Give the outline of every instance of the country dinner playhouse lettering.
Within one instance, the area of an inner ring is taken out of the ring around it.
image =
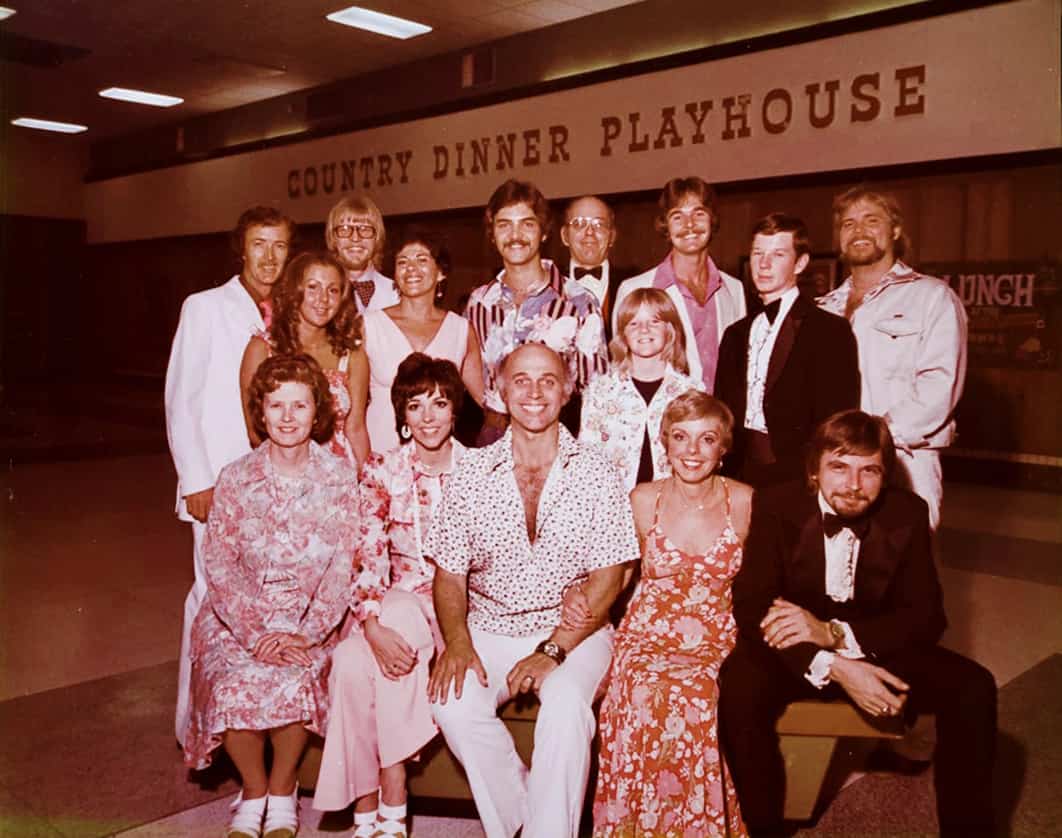
[[[631,154],[658,152],[717,140],[728,142],[746,140],[761,132],[765,135],[783,135],[799,119],[816,129],[826,129],[839,123],[856,124],[874,122],[889,112],[894,119],[926,114],[926,65],[896,68],[891,74],[865,73],[854,76],[843,88],[840,79],[809,83],[796,90],[778,87],[757,98],[748,93],[663,106],[656,113],[631,112],[601,116],[598,125],[598,158],[609,158],[622,151]],[[523,171],[543,165],[571,162],[569,127],[559,124],[434,145],[429,152],[419,155],[412,149],[373,154],[290,169],[287,173],[287,193],[291,200],[359,189],[383,189],[398,184],[408,184],[414,172],[424,175],[423,158],[430,167],[432,181]],[[460,113],[448,118],[460,120]]]

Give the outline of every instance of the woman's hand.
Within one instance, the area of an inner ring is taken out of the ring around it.
[[[417,663],[417,651],[407,643],[400,633],[379,623],[378,619],[373,616],[366,620],[363,628],[366,639],[375,657],[381,672],[385,677],[394,680],[409,674]]]
[[[252,652],[253,656],[260,661],[273,665],[297,665],[308,666],[312,665],[312,659],[307,651],[309,644],[299,635],[291,633],[277,632],[268,632],[258,640]]]
[[[572,585],[564,593],[562,599],[561,627],[570,630],[577,630],[587,628],[594,624],[595,617],[590,607],[589,600],[581,585]]]

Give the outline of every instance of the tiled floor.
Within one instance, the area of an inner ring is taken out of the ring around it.
[[[170,663],[176,656],[183,598],[191,581],[190,532],[172,516],[174,478],[169,458],[161,454],[13,466],[0,476],[0,701],[22,697],[44,700],[48,690],[73,689],[90,681]],[[949,645],[980,660],[992,670],[1001,686],[1062,649],[1062,513],[1059,496],[951,484],[947,490],[945,543],[955,546],[953,557],[944,556],[943,578],[951,627],[946,638]],[[78,804],[93,794],[91,766],[70,766],[69,805],[63,812],[42,810],[32,791],[0,781],[0,836],[79,836]],[[153,821],[120,833],[132,836],[219,836],[227,819],[227,797],[176,812],[159,811]],[[477,820],[420,817],[416,822],[417,838],[483,835]],[[970,557],[994,537],[1002,545],[1034,545],[1040,570],[1027,572],[992,549]],[[160,756],[162,772],[180,772],[179,755],[170,742]],[[300,836],[335,835],[315,828],[318,819],[304,802],[305,824]],[[16,810],[34,814],[17,820],[2,815]],[[137,795],[136,777],[122,793]],[[18,768],[0,760],[6,775]],[[1052,555],[1057,565],[1044,570]],[[103,733],[120,738],[123,730]]]

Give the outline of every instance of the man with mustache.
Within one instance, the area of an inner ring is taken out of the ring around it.
[[[934,778],[941,835],[992,835],[992,773],[996,735],[996,687],[992,674],[973,661],[937,645],[946,625],[940,586],[931,552],[927,504],[912,492],[887,485],[896,454],[886,420],[852,409],[829,417],[811,439],[806,467],[807,481],[779,485],[756,494],[742,567],[733,583],[733,610],[739,633],[738,644],[721,668],[719,717],[722,739],[745,821],[753,838],[786,834],[783,816],[786,777],[774,725],[786,706],[794,700],[847,698],[865,715],[881,718],[929,711],[936,715],[937,737]]]
[[[351,282],[355,292],[355,302],[359,313],[386,308],[399,303],[399,296],[392,279],[377,271],[384,249],[386,232],[382,215],[372,198],[364,192],[356,192],[341,199],[330,211],[326,222],[325,235],[327,246],[345,268],[347,279]]]
[[[550,232],[550,207],[541,192],[531,183],[509,179],[494,191],[485,210],[487,233],[502,259],[503,268],[496,278],[472,291],[465,312],[483,349],[485,420],[478,441],[481,446],[499,439],[508,425],[508,413],[497,384],[501,361],[517,347],[526,343],[544,343],[565,359],[573,385],[572,398],[566,404],[560,420],[577,436],[579,420],[579,392],[593,377],[607,371],[608,357],[600,306],[594,295],[573,279],[563,277],[553,261],[541,258],[540,249]]]
[[[898,478],[927,502],[933,531],[939,525],[942,490],[940,451],[955,441],[955,412],[965,381],[967,341],[967,315],[957,295],[942,280],[919,273],[901,261],[908,247],[899,205],[892,196],[861,184],[838,196],[834,202],[834,219],[841,255],[852,273],[839,287],[819,299],[819,305],[828,312],[848,317],[858,344],[862,391],[861,408],[887,420],[897,448]]]
[[[240,397],[239,370],[245,348],[252,335],[263,330],[270,295],[285,266],[296,229],[293,221],[272,207],[257,206],[243,212],[231,237],[232,249],[242,262],[240,273],[221,286],[193,294],[184,301],[169,360],[165,384],[165,405],[168,440],[178,478],[177,513],[180,520],[191,522],[193,530],[195,582],[185,602],[175,734],[182,744],[188,721],[190,674],[190,630],[206,590],[201,551],[216,480],[222,467],[251,451]]]
[[[684,328],[689,374],[703,380],[707,393],[713,392],[720,343],[726,328],[746,315],[744,290],[741,281],[719,270],[710,255],[709,244],[719,225],[716,195],[712,186],[696,175],[669,180],[658,199],[659,213],[655,221],[655,228],[665,236],[670,246],[668,254],[659,265],[622,283],[617,291],[613,310],[613,331],[619,304],[634,289],[651,287],[663,290],[670,296],[678,311]]]

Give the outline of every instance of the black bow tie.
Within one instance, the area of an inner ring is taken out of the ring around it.
[[[832,513],[823,513],[823,529],[827,538],[833,538],[843,529],[848,528],[860,541],[865,537],[870,525],[870,519],[865,516],[845,518]]]
[[[587,268],[579,266],[575,267],[573,273],[574,278],[578,280],[588,275],[591,275],[600,280],[603,274],[603,265],[599,265],[592,268]]]
[[[781,303],[781,299],[779,298],[764,306],[763,311],[769,323],[773,325],[774,322],[779,312]]]

